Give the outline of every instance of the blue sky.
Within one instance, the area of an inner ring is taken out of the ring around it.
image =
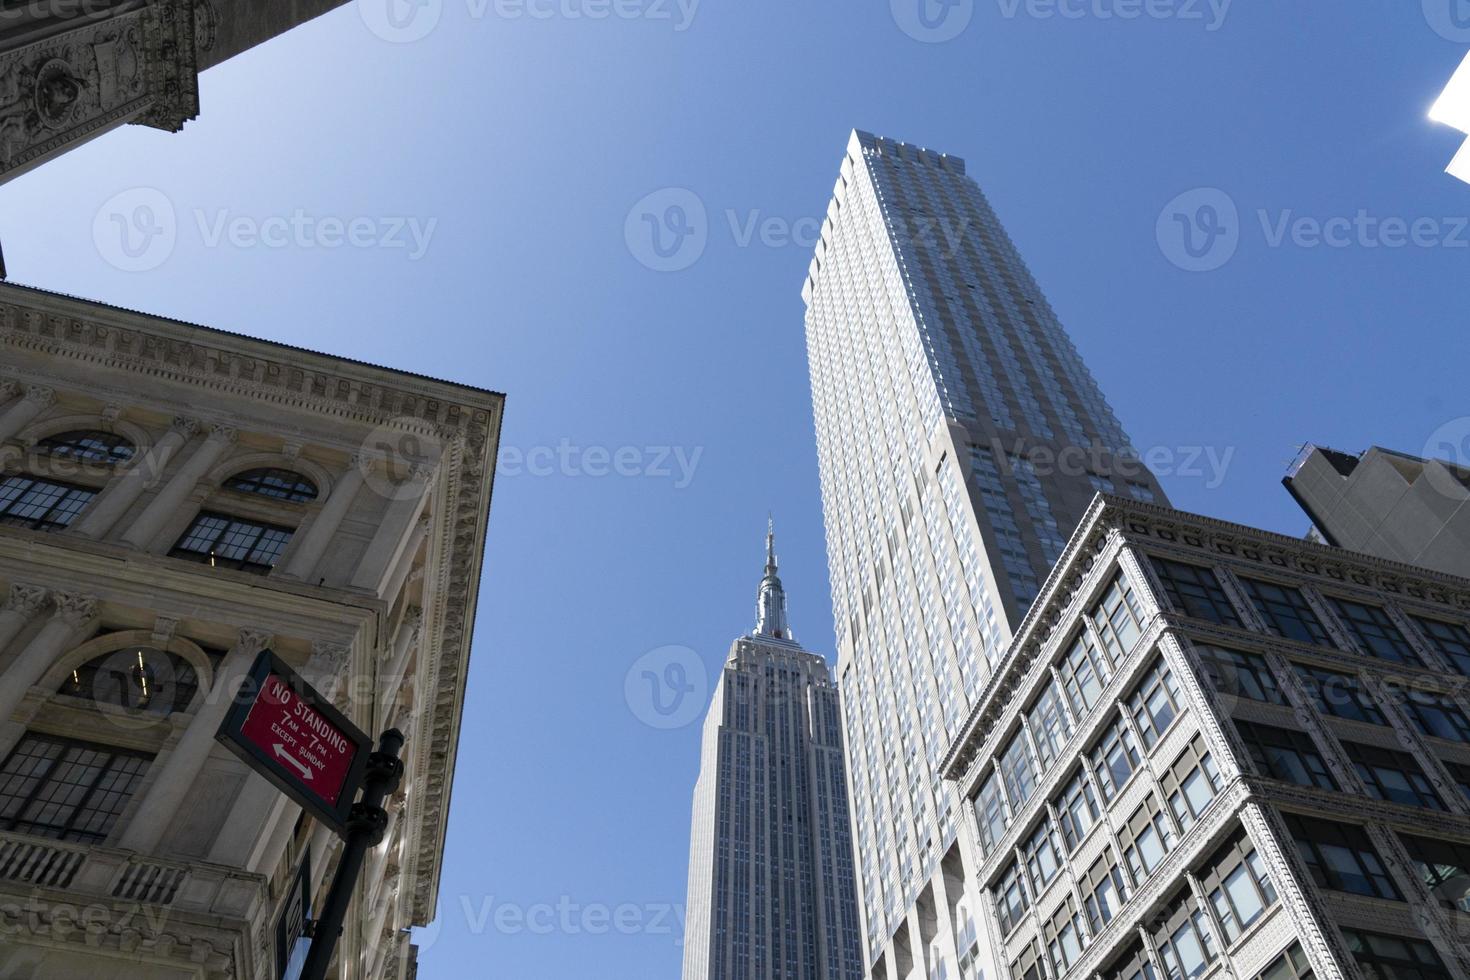
[[[1315,3],[1104,0],[1037,0],[960,0],[931,32],[910,0],[739,2],[728,0],[431,0],[406,30],[433,27],[418,41],[393,40],[379,0],[363,0],[205,74],[202,116],[175,135],[128,127],[0,189],[0,231],[14,280],[508,392],[507,413],[437,925],[423,935],[423,976],[637,980],[678,975],[690,797],[698,761],[698,721],[669,729],[642,689],[642,670],[720,664],[733,636],[751,626],[766,512],[773,509],[796,631],[815,650],[832,644],[800,297],[813,219],[823,214],[851,127],[964,155],[1135,441],[1169,463],[1162,482],[1179,507],[1294,534],[1306,526],[1278,482],[1299,442],[1410,449],[1470,433],[1464,386],[1470,189],[1441,174],[1463,136],[1428,123],[1425,113],[1470,43],[1446,0]],[[690,220],[686,249],[660,259],[642,216],[672,220],[671,202]],[[113,215],[156,229],[172,212],[173,233],[124,252]]]

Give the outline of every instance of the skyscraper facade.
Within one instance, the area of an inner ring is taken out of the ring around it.
[[[874,964],[887,948],[925,935],[956,963],[955,923],[965,918],[958,796],[937,776],[940,762],[1092,497],[1100,490],[1160,502],[1164,493],[1130,448],[1128,439],[962,159],[855,131],[850,140],[803,292],[815,419],[868,961]]]
[[[693,804],[684,980],[859,980],[863,971],[838,694],[825,659],[802,648],[791,635],[784,590],[779,578],[772,534],[767,535],[767,565],[759,588],[756,629],[733,643],[705,722],[700,771]]]

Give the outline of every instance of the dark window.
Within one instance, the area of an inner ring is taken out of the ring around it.
[[[1083,770],[1079,769],[1072,779],[1053,802],[1058,812],[1062,827],[1063,838],[1069,851],[1075,850],[1098,819],[1100,811],[1092,787]]]
[[[51,456],[65,457],[110,464],[130,460],[136,451],[129,440],[111,433],[93,430],[77,430],[47,437],[39,441],[35,446],[36,452]]]
[[[8,524],[50,531],[69,526],[80,512],[96,495],[96,491],[88,488],[20,475],[12,475],[0,482],[0,522]]]
[[[1103,980],[1157,980],[1157,975],[1147,951],[1141,941],[1133,945],[1114,965],[1102,972]]]
[[[27,733],[0,768],[0,828],[57,839],[95,843],[105,839],[136,788],[151,760],[147,755],[106,746]]]
[[[1315,980],[1315,975],[1304,951],[1299,943],[1294,944],[1257,976],[1254,980]]]
[[[1406,688],[1402,690],[1405,710],[1422,734],[1434,737],[1461,742],[1470,742],[1470,724],[1461,708],[1450,695],[1420,689]]]
[[[1180,696],[1178,685],[1161,658],[1154,663],[1127,701],[1128,705],[1146,748],[1151,749],[1168,729],[1179,713]]]
[[[1117,717],[1090,754],[1093,770],[1105,800],[1111,802],[1139,764],[1140,756],[1135,740],[1124,719]]]
[[[198,679],[194,668],[186,661],[174,654],[145,647],[132,647],[103,655],[75,669],[60,688],[59,693],[162,715],[187,710],[198,688]]]
[[[1451,662],[1453,666],[1463,674],[1470,675],[1470,631],[1465,625],[1457,623],[1447,623],[1415,616],[1416,621],[1434,648]]]
[[[1172,606],[1186,615],[1226,625],[1240,626],[1240,620],[1214,573],[1211,569],[1155,557],[1153,564]]]
[[[1420,664],[1420,659],[1404,636],[1390,618],[1384,609],[1347,600],[1334,598],[1333,603],[1347,628],[1359,642],[1366,654],[1400,663]]]
[[[1470,766],[1448,762],[1444,762],[1446,767],[1462,793],[1466,798],[1470,800]]]
[[[1038,943],[1034,940],[1023,949],[1021,956],[1011,964],[1010,972],[1011,980],[1045,980],[1045,972],[1041,961]]]
[[[1277,901],[1277,893],[1254,846],[1243,831],[1238,831],[1229,841],[1215,852],[1197,874],[1202,888],[1218,918],[1227,944],[1232,944]]]
[[[224,484],[225,488],[239,492],[256,494],[292,502],[305,502],[313,500],[318,496],[318,489],[310,480],[295,472],[277,468],[259,468],[245,471],[228,478]]]
[[[1062,977],[1079,958],[1087,942],[1086,932],[1073,898],[1069,893],[1058,908],[1043,924],[1043,931],[1055,976]]]
[[[1446,840],[1429,839],[1404,835],[1403,842],[1421,880],[1438,901],[1450,908],[1470,912],[1470,845]]]
[[[1345,719],[1386,726],[1388,722],[1373,697],[1363,686],[1358,676],[1342,674],[1318,668],[1297,665],[1296,669],[1306,690],[1312,697],[1319,711],[1326,714]]]
[[[1444,810],[1445,806],[1433,789],[1428,779],[1412,756],[1407,753],[1345,741],[1344,748],[1366,786],[1370,796],[1376,799],[1408,805]]]
[[[1303,786],[1334,790],[1337,786],[1315,744],[1306,733],[1236,719],[1235,724],[1255,765],[1264,775]]]
[[[1317,885],[1327,889],[1402,901],[1402,897],[1390,878],[1368,836],[1361,827],[1305,817],[1294,814],[1285,814],[1285,821],[1296,843],[1299,852]]]
[[[213,566],[233,568],[264,574],[274,566],[292,536],[292,529],[244,521],[215,513],[203,512],[198,515],[193,523],[170,552],[174,556],[207,563]]]
[[[1206,645],[1198,645],[1197,650],[1200,658],[1204,681],[1220,693],[1278,705],[1286,705],[1286,700],[1266,660],[1260,656],[1230,649]]]
[[[1347,946],[1367,980],[1451,980],[1451,975],[1431,944],[1421,939],[1394,936],[1344,929],[1343,933]]]
[[[1242,584],[1254,607],[1272,632],[1281,637],[1305,643],[1331,645],[1327,632],[1299,589],[1268,582],[1242,578]]]

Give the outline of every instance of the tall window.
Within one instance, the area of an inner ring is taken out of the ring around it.
[[[1115,964],[1101,973],[1103,980],[1158,980],[1157,973],[1146,949],[1141,941],[1129,948]]]
[[[1106,801],[1111,802],[1139,764],[1141,757],[1134,738],[1123,718],[1118,716],[1089,754],[1094,773]]]
[[[318,497],[318,490],[314,483],[298,473],[280,468],[256,468],[234,475],[225,481],[224,487],[238,492],[256,494],[290,502],[308,502]]]
[[[1272,632],[1281,637],[1305,643],[1331,645],[1327,632],[1299,589],[1274,583],[1242,578],[1242,584],[1254,607]]]
[[[1305,817],[1295,814],[1285,814],[1285,820],[1302,858],[1317,885],[1328,889],[1399,901],[1403,900],[1366,833],[1362,827]]]
[[[1389,724],[1372,695],[1364,688],[1360,677],[1297,664],[1296,669],[1305,687],[1320,712],[1340,718],[1384,726]]]
[[[1062,904],[1044,924],[1043,933],[1056,976],[1063,976],[1077,960],[1086,944],[1086,934],[1072,895],[1067,895]]]
[[[1446,809],[1415,759],[1407,753],[1344,741],[1344,747],[1355,768],[1366,785],[1369,795],[1376,799],[1408,805],[1440,810]]]
[[[1039,896],[1060,870],[1060,864],[1053,840],[1049,818],[1043,818],[1033,833],[1021,846],[1022,858],[1025,863],[1035,893]]]
[[[1103,687],[1111,673],[1111,664],[1084,630],[1078,637],[1069,651],[1057,666],[1074,715],[1081,721],[1097,703],[1101,695]]]
[[[133,457],[136,449],[129,440],[115,434],[94,430],[75,430],[47,437],[39,441],[35,448],[38,453],[56,457],[63,457],[108,464],[127,461]]]
[[[0,523],[49,531],[67,527],[96,495],[96,491],[89,488],[21,475],[13,475],[0,480]]]
[[[1452,976],[1431,944],[1419,938],[1401,937],[1347,929],[1342,929],[1348,948],[1364,975],[1370,980],[1451,980]]]
[[[1025,732],[1018,732],[1002,752],[999,764],[1005,783],[1006,790],[1013,806],[1019,809],[1029,797],[1036,787],[1036,775],[1031,753],[1026,743]]]
[[[1205,914],[1185,892],[1160,925],[1153,930],[1153,939],[1169,980],[1191,980],[1202,975],[1218,955]]]
[[[1140,635],[1143,618],[1142,611],[1132,590],[1120,574],[1111,583],[1102,598],[1089,614],[1109,652],[1110,657],[1116,662],[1124,657]]]
[[[1062,827],[1063,838],[1069,852],[1076,849],[1096,822],[1100,813],[1094,792],[1084,770],[1079,768],[1072,779],[1053,802],[1058,812]]]
[[[1169,728],[1180,711],[1181,697],[1177,683],[1161,657],[1151,667],[1127,702],[1146,748],[1151,749]]]
[[[1093,864],[1079,882],[1084,901],[1084,908],[1094,936],[1115,917],[1129,893],[1126,877],[1119,867],[1109,847]]]
[[[1009,820],[1005,808],[1001,787],[1001,778],[998,773],[992,772],[982,785],[976,799],[976,809],[981,840],[985,849],[988,853],[1004,834],[1007,828]]]
[[[1002,875],[996,887],[997,912],[1003,932],[1008,932],[1018,924],[1029,907],[1029,897],[1026,890],[1020,866],[1014,861]]]
[[[1383,608],[1334,597],[1332,602],[1345,625],[1359,643],[1366,654],[1400,663],[1420,665],[1420,658]]]
[[[1177,610],[1189,616],[1225,625],[1238,626],[1242,624],[1212,569],[1155,557],[1153,564],[1172,606]]]
[[[1449,623],[1421,617],[1415,617],[1417,623],[1435,649],[1463,674],[1470,675],[1470,630],[1462,623]]]
[[[1257,976],[1254,980],[1315,980],[1315,974],[1304,951],[1299,943],[1294,943],[1286,951]]]
[[[1286,705],[1286,700],[1272,671],[1264,657],[1231,649],[1201,644],[1196,647],[1201,663],[1204,681],[1223,694],[1278,705]]]
[[[104,841],[141,780],[152,758],[148,755],[107,746],[49,736],[27,733],[0,767],[0,829],[64,840],[96,843]]]
[[[1211,755],[1206,749],[1203,737],[1197,735],[1163,775],[1161,781],[1169,806],[1181,828],[1187,830],[1203,814],[1222,786],[1222,779]]]
[[[261,574],[269,572],[283,552],[293,533],[291,529],[236,519],[217,513],[201,512],[170,553],[173,556],[207,563],[214,567],[234,568]]]
[[[1470,800],[1470,766],[1448,762],[1444,763],[1462,794]]]
[[[1124,827],[1120,828],[1119,836],[1123,849],[1123,855],[1135,882],[1140,885],[1159,867],[1167,853],[1175,844],[1174,833],[1162,811],[1155,795],[1151,793],[1133,813]]]
[[[1470,913],[1470,844],[1402,835],[1403,842],[1421,880],[1436,899],[1447,907]]]
[[[58,693],[137,710],[167,715],[188,709],[198,689],[198,679],[193,666],[177,655],[147,647],[130,647],[100,656],[77,668],[65,679]]]
[[[1421,689],[1403,688],[1405,710],[1420,732],[1429,736],[1455,741],[1470,742],[1470,720],[1450,695]]]
[[[1049,682],[1029,713],[1028,719],[1043,766],[1049,765],[1062,749],[1070,733],[1070,727],[1061,703],[1060,695],[1054,683]]]
[[[1264,775],[1299,785],[1335,791],[1337,786],[1315,744],[1306,733],[1236,719],[1235,724],[1255,765]]]
[[[1277,901],[1277,894],[1253,845],[1243,831],[1239,831],[1211,857],[1199,874],[1200,884],[1216,914],[1226,942],[1232,944]]]

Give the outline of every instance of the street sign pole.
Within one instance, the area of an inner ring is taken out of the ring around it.
[[[314,923],[309,953],[300,980],[324,980],[334,952],[367,852],[382,841],[387,827],[387,815],[382,805],[386,797],[398,787],[404,767],[399,755],[406,738],[396,727],[385,732],[380,736],[377,750],[368,759],[361,800],[353,804],[346,825],[345,846],[320,916]]]

